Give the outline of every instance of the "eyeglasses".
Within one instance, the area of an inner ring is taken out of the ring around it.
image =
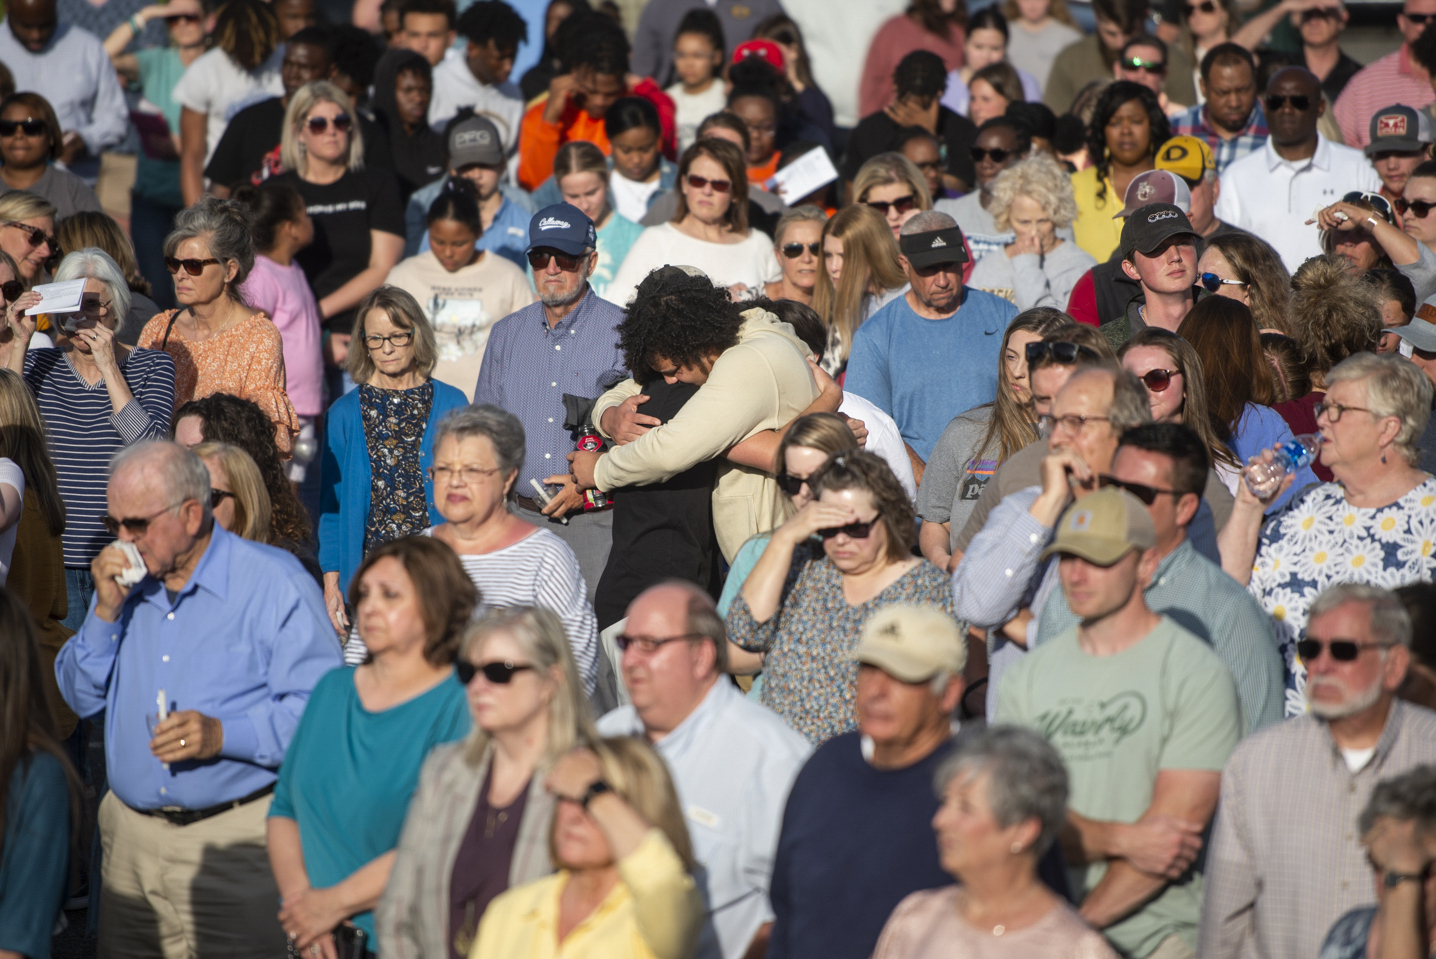
[[[1378,193],[1363,191],[1352,191],[1342,196],[1342,202],[1353,203],[1365,201],[1375,208],[1375,212],[1380,215],[1389,223],[1393,220],[1392,207],[1388,200]]]
[[[940,171],[942,168],[942,164],[941,160],[932,160],[921,162],[914,162],[915,166],[924,173]]]
[[[1050,435],[1054,427],[1060,426],[1062,430],[1070,436],[1074,436],[1081,432],[1088,422],[1108,422],[1110,417],[1100,416],[1090,416],[1083,414],[1068,414],[1063,416],[1046,415],[1039,418],[1039,422],[1043,429],[1044,435]]]
[[[6,221],[3,225],[17,228],[27,233],[29,237],[29,242],[32,248],[36,248],[45,243],[51,251],[58,251],[58,246],[55,238],[47,234],[39,228],[15,221]]]
[[[1157,393],[1165,392],[1169,387],[1173,377],[1181,375],[1181,370],[1153,369],[1145,373],[1140,378],[1148,390]]]
[[[821,244],[817,242],[806,244],[792,242],[783,244],[781,250],[786,259],[795,259],[802,255],[805,247],[809,253],[815,256],[821,255],[822,249]]]
[[[710,179],[690,173],[687,177],[687,184],[696,191],[711,186],[714,192],[726,194],[731,190],[732,184],[731,180],[717,179]]]
[[[838,527],[822,528],[817,531],[818,535],[824,540],[835,538],[838,534],[845,534],[849,539],[860,540],[868,538],[877,520],[863,522],[857,522]]]
[[[499,467],[488,469],[471,466],[456,468],[445,466],[429,467],[428,474],[436,486],[449,484],[456,475],[459,479],[461,484],[465,486],[477,485],[481,480],[499,471]]]
[[[1293,110],[1300,112],[1306,112],[1311,106],[1311,98],[1303,94],[1285,96],[1272,94],[1265,97],[1265,104],[1267,112],[1272,113],[1279,111],[1289,102]]]
[[[7,138],[12,137],[16,134],[17,130],[30,137],[39,136],[47,132],[47,125],[43,120],[35,119],[26,119],[24,120],[0,120],[0,137]]]
[[[2,295],[6,303],[14,302],[23,292],[23,284],[17,280],[0,283],[0,295]]]
[[[1430,21],[1436,14],[1408,13],[1404,13],[1403,16],[1411,23],[1419,25],[1423,25]]]
[[[137,536],[144,535],[152,521],[165,513],[173,511],[189,500],[181,500],[144,517],[116,519],[108,514],[101,516],[101,522],[112,535],[118,535],[121,526]]]
[[[1242,281],[1223,278],[1213,273],[1204,273],[1199,276],[1198,283],[1210,293],[1216,293],[1222,285],[1244,286],[1249,285]]]
[[[790,496],[797,496],[801,490],[802,486],[808,482],[808,477],[798,477],[786,472],[777,475],[776,481],[781,490]]]
[[[171,274],[177,275],[181,267],[189,276],[199,276],[207,265],[219,265],[222,261],[216,258],[199,259],[195,258],[178,259],[173,257],[166,257],[164,260],[166,268]]]
[[[511,661],[495,661],[479,665],[461,658],[454,663],[455,675],[460,685],[467,686],[480,671],[489,682],[498,685],[508,685],[516,673],[527,670],[535,670],[534,666],[527,664],[517,664]]]
[[[83,300],[80,309],[66,315],[74,315],[97,316],[109,309],[113,301],[100,300],[96,297]]]
[[[211,509],[216,509],[225,498],[235,498],[236,494],[232,491],[210,488],[210,501]]]
[[[679,641],[703,638],[705,634],[697,633],[690,633],[674,636],[654,639],[637,637],[626,634],[621,634],[614,638],[619,651],[626,651],[632,646],[646,655],[652,654],[664,645]]]
[[[1164,73],[1166,70],[1166,64],[1162,62],[1145,60],[1135,57],[1131,57],[1120,60],[1120,65],[1129,69],[1139,70],[1150,73]]]
[[[309,117],[306,122],[309,132],[316,135],[324,133],[332,122],[336,132],[343,133],[350,131],[353,122],[351,117],[347,114],[342,113],[330,119],[326,117],[318,116]]]
[[[1314,410],[1315,415],[1318,419],[1325,414],[1329,422],[1335,424],[1339,421],[1346,411],[1359,411],[1373,413],[1370,409],[1345,405],[1338,403],[1324,401],[1315,405]]]
[[[1396,200],[1395,204],[1399,212],[1403,215],[1410,214],[1417,218],[1426,218],[1430,213],[1432,209],[1436,209],[1436,202],[1421,200],[1406,200],[1402,198]]]
[[[1029,367],[1041,362],[1050,355],[1054,362],[1065,365],[1074,363],[1080,355],[1093,359],[1097,358],[1096,352],[1088,347],[1067,341],[1053,342],[1039,342],[1028,343],[1024,350]]]
[[[975,163],[980,163],[989,158],[993,163],[1000,164],[1005,163],[1006,159],[1015,152],[1001,148],[993,148],[989,149],[974,146],[969,148],[970,154]]]
[[[1205,1],[1197,4],[1184,4],[1187,15],[1190,16],[1198,12],[1206,14],[1216,13],[1217,9],[1216,4],[1211,0],[1203,0]]]
[[[534,250],[527,253],[527,258],[532,269],[536,272],[546,270],[551,260],[556,261],[561,271],[566,272],[576,272],[587,259],[587,254],[571,255],[549,250]]]
[[[1297,642],[1296,646],[1299,657],[1304,661],[1313,661],[1319,658],[1323,649],[1327,649],[1334,660],[1344,662],[1354,661],[1363,649],[1372,648],[1384,649],[1394,645],[1390,643],[1361,642],[1353,640],[1335,639],[1328,641],[1305,639]]]
[[[1159,488],[1138,483],[1119,480],[1113,476],[1104,474],[1099,477],[1099,484],[1101,488],[1114,487],[1126,490],[1135,496],[1147,506],[1152,506],[1157,497],[1164,494],[1179,497],[1183,494],[1178,491]]]
[[[414,338],[414,330],[399,330],[387,335],[367,334],[363,337],[365,345],[372,351],[381,349],[387,342],[397,348],[408,346]]]
[[[903,214],[913,209],[917,203],[915,195],[910,194],[890,201],[866,201],[866,205],[886,216],[891,208],[899,214]]]

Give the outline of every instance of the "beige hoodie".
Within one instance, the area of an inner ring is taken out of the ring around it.
[[[665,481],[699,463],[721,456],[728,448],[760,431],[785,427],[820,395],[806,359],[811,353],[790,327],[771,313],[755,308],[745,312],[737,344],[722,353],[713,365],[706,382],[668,423],[653,428],[635,442],[613,448],[598,460],[594,475],[599,488],[605,490]],[[776,527],[786,518],[786,502],[771,474],[725,461],[719,468],[713,499],[713,520],[719,546],[729,563],[749,537]],[[603,412],[642,391],[631,378],[603,394],[593,408],[593,422],[600,423]]]

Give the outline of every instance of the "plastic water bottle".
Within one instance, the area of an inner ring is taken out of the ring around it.
[[[1323,439],[1320,434],[1299,435],[1275,448],[1270,463],[1260,458],[1244,470],[1244,479],[1251,492],[1260,499],[1265,499],[1274,494],[1287,474],[1310,464],[1316,457]]]

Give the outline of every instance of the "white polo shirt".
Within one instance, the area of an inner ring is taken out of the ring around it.
[[[1221,194],[1215,209],[1216,217],[1259,236],[1277,250],[1289,272],[1293,272],[1308,258],[1321,254],[1317,225],[1305,225],[1319,209],[1334,203],[1349,191],[1377,191],[1382,183],[1362,151],[1331,142],[1319,135],[1315,154],[1305,161],[1288,161],[1279,156],[1268,139],[1263,148],[1231,163],[1221,175]]]

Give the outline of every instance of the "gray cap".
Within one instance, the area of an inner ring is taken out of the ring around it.
[[[1436,353],[1436,324],[1418,317],[1412,319],[1409,324],[1399,327],[1387,328],[1382,331],[1392,333],[1411,344],[1414,348],[1431,353]]]
[[[455,171],[474,164],[498,166],[505,162],[503,145],[498,131],[493,122],[483,116],[474,116],[455,124],[448,132],[449,168]]]

